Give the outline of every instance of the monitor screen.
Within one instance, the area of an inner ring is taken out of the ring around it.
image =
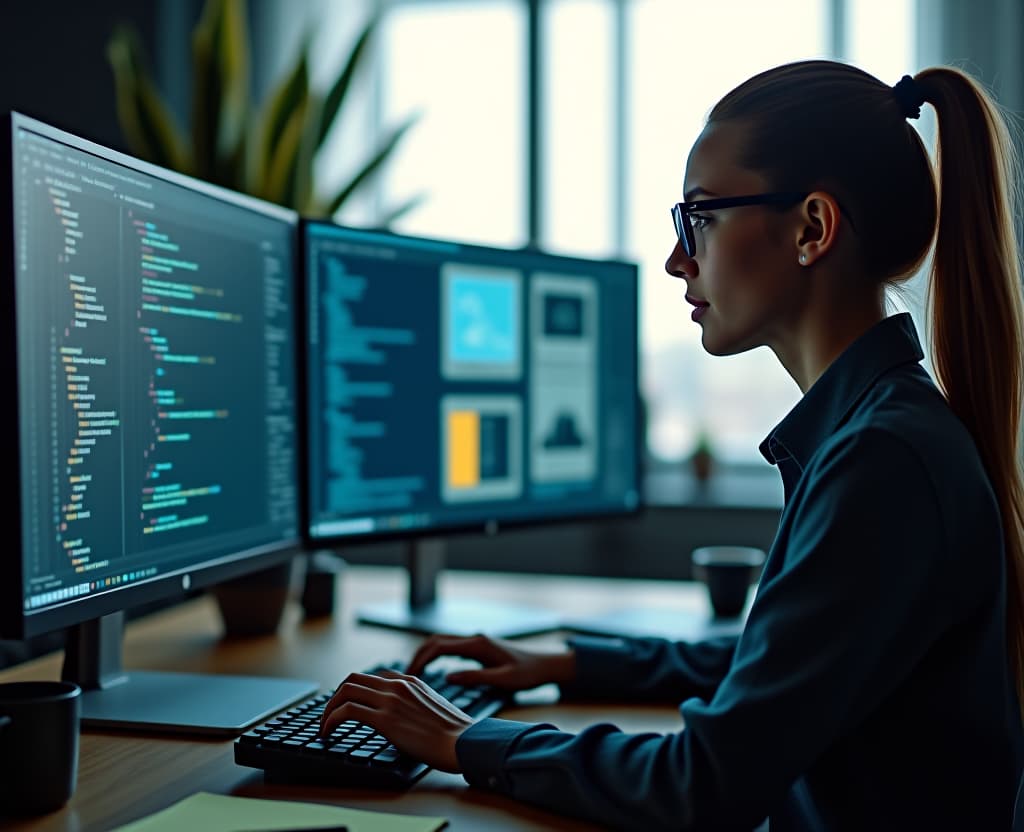
[[[18,597],[14,616],[2,616],[4,634],[20,638],[78,622],[267,565],[295,543],[299,533],[296,424],[295,214],[128,157],[14,113],[4,134],[8,183],[3,234],[8,236],[4,338],[13,398],[4,433],[10,466],[17,465],[19,502],[7,512],[19,530]]]
[[[323,222],[304,221],[303,248],[306,305],[309,463],[307,535],[313,540],[421,535],[628,513],[639,506],[638,420],[637,265],[559,256],[530,249],[514,250],[346,228]]]

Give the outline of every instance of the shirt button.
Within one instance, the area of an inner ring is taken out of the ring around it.
[[[497,788],[498,784],[498,778],[493,775],[487,778],[487,782],[489,787],[493,788]]]

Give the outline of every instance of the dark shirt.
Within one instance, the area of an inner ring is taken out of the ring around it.
[[[1006,582],[1000,514],[971,437],[919,363],[923,355],[910,315],[900,313],[873,326],[837,358],[760,448],[783,478],[787,502],[740,639],[678,645],[660,639],[574,640],[579,676],[562,695],[678,701],[685,728],[670,734],[628,734],[604,723],[572,735],[547,726],[487,718],[466,730],[457,744],[458,758],[469,783],[615,828],[643,830],[751,829],[769,817],[771,830],[1007,830],[1024,761],[1024,731],[1009,665],[1005,630]]]

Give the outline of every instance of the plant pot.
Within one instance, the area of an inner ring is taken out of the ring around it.
[[[696,451],[690,458],[691,469],[696,480],[701,483],[706,482],[712,475],[714,468],[714,459],[711,453],[704,451]]]
[[[211,588],[211,592],[215,597],[224,627],[225,635],[229,637],[250,637],[276,634],[289,599],[292,595],[296,577],[297,565],[303,562],[303,558],[293,557],[286,562],[223,582]]]
[[[336,610],[339,577],[346,566],[345,561],[330,550],[318,550],[306,555],[307,563],[300,600],[306,620],[331,616]]]

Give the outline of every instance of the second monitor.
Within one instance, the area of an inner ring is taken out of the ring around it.
[[[315,546],[401,537],[409,539],[410,601],[361,610],[362,620],[424,632],[522,634],[558,627],[556,611],[512,608],[465,599],[437,599],[434,586],[443,537],[458,531],[495,531],[501,527],[629,514],[640,506],[638,420],[637,266],[626,262],[566,257],[529,249],[507,249],[349,228],[309,220],[304,227],[309,452],[307,536]],[[481,547],[480,569],[490,566]]]

